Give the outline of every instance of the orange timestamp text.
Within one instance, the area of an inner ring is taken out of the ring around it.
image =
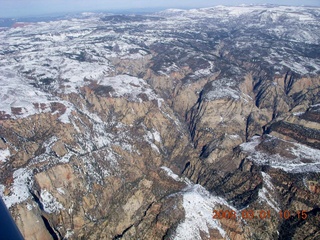
[[[255,219],[270,219],[271,217],[271,211],[269,210],[261,210],[245,209],[237,212],[233,210],[213,210],[213,219],[234,219],[241,218],[246,220]],[[282,210],[278,212],[278,215],[280,219],[284,219],[286,220],[292,217],[296,217],[299,219],[306,220],[308,217],[307,213],[305,210],[301,210],[294,212],[292,212],[288,210],[282,211]]]

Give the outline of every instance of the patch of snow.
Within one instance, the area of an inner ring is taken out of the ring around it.
[[[30,197],[30,193],[29,190],[31,187],[33,183],[32,177],[32,171],[28,169],[24,168],[21,168],[13,172],[13,183],[11,187],[11,194],[8,196],[2,196],[5,203],[8,208],[18,203],[20,203],[26,200]]]
[[[304,114],[306,112],[294,112],[293,115],[296,116],[300,116]]]
[[[201,240],[200,231],[204,233],[209,237],[209,228],[213,229],[217,229],[222,237],[226,239],[229,239],[226,232],[222,227],[219,221],[212,217],[214,209],[218,209],[220,205],[224,205],[235,211],[237,210],[231,206],[222,198],[211,195],[207,190],[200,185],[196,184],[187,187],[183,192],[183,205],[185,212],[185,220],[179,224],[174,235],[174,239],[179,240]]]
[[[130,76],[126,75],[120,75],[113,77],[109,77],[101,79],[98,83],[99,85],[110,86],[116,91],[111,93],[113,97],[126,97],[129,99],[127,100],[135,101],[139,101],[140,98],[139,94],[146,94],[150,101],[155,99],[158,100],[158,96],[156,94],[151,88],[145,81],[145,80]]]
[[[122,57],[120,58],[123,59],[136,59],[134,60],[138,59],[142,59],[146,54],[145,52],[141,51],[138,52],[140,53],[129,54]]]
[[[53,144],[57,141],[58,141],[58,138],[56,136],[52,136],[52,137],[48,139],[43,143],[43,147],[45,147],[46,151],[45,153],[47,154],[51,154],[49,153],[53,150],[51,148]]]
[[[204,97],[209,101],[210,101],[223,98],[232,98],[236,100],[240,98],[240,93],[238,89],[237,88],[237,83],[234,81],[230,79],[222,78],[224,79],[220,79],[213,81],[212,81],[210,89],[204,93]]]
[[[96,167],[96,163],[92,155],[90,155],[88,156],[82,157],[82,159],[84,163],[85,174],[89,176],[87,177],[90,177],[90,182],[93,181],[99,183],[101,183],[103,179],[101,178],[104,176],[101,176]],[[88,191],[90,188],[90,186],[87,186]],[[102,172],[101,174],[103,174]]]
[[[305,177],[303,177],[303,183],[306,189],[309,189],[309,186],[307,182],[307,178]]]
[[[222,237],[229,239],[225,231],[222,227],[219,221],[212,217],[214,209],[220,208],[220,205],[226,206],[233,211],[238,212],[235,208],[228,204],[226,200],[220,197],[214,196],[208,192],[205,188],[198,184],[193,184],[189,179],[185,178],[181,178],[177,175],[169,168],[162,166],[161,168],[172,178],[177,181],[186,183],[187,187],[183,189],[181,193],[183,197],[183,205],[185,212],[185,218],[183,222],[179,224],[174,235],[174,239],[179,240],[201,240],[200,231],[207,234],[209,238],[209,229],[217,229]]]
[[[162,166],[161,169],[162,169],[166,172],[168,176],[174,179],[175,181],[184,182],[188,185],[192,185],[192,183],[188,178],[184,177],[180,178],[182,177],[180,177],[176,174],[169,168],[164,166]]]
[[[27,207],[26,205],[27,210],[31,211],[33,208],[33,206],[31,204],[27,203]]]
[[[120,158],[118,154],[113,151],[111,147],[109,148],[105,148],[101,151],[99,150],[89,153],[85,155],[80,158],[83,163],[85,176],[89,178],[89,182],[91,183],[95,182],[99,184],[103,185],[103,179],[108,176],[113,172],[117,172],[119,168],[118,167],[118,159]],[[102,159],[106,162],[108,162],[106,164],[102,162],[98,161],[95,160],[97,159]],[[88,190],[92,187],[89,185],[86,186]]]
[[[320,162],[319,155],[320,157],[320,150],[316,149],[314,149],[310,147],[297,143],[292,143],[296,146],[291,148],[288,150],[300,159],[303,159],[318,160],[317,162]]]
[[[259,190],[258,197],[259,195],[260,200],[264,201],[277,212],[281,211],[280,210],[279,206],[274,199],[273,200],[271,193],[270,195],[270,191],[274,191],[274,187],[272,183],[271,182],[271,176],[264,172],[261,172],[261,173],[263,177],[263,185],[262,189]]]
[[[268,189],[269,188],[270,190],[274,190],[274,187],[272,183],[271,182],[271,176],[264,172],[261,172],[264,182],[264,183]]]
[[[282,65],[288,67],[288,68],[293,70],[300,74],[305,75],[309,73],[309,70],[302,64],[292,61],[290,61],[284,60],[279,63]]]
[[[167,174],[167,175],[177,181],[181,181],[181,179],[177,174],[173,173],[173,172],[170,168],[163,166],[160,168],[163,169]]]
[[[157,72],[157,73],[161,75],[163,75],[169,78],[171,77],[165,72],[160,70]]]
[[[158,131],[154,131],[153,133],[152,131],[153,137],[155,141],[160,143],[161,141],[161,137],[159,132]]]
[[[11,155],[9,150],[8,148],[4,150],[0,150],[0,162],[6,162],[7,160],[10,156]]]
[[[65,192],[62,187],[58,187],[60,188],[57,188],[58,193],[62,195],[65,195]]]
[[[151,131],[147,131],[147,133],[144,137],[145,141],[147,141],[149,143],[153,150],[160,154],[160,150],[159,149],[154,143],[155,140],[154,137],[153,133],[149,132]]]
[[[123,142],[121,141],[119,145],[120,145],[122,149],[128,152],[132,153],[133,151],[134,146],[125,142]]]
[[[259,145],[261,141],[260,137],[259,136],[255,136],[251,138],[249,142],[244,143],[240,145],[241,150],[246,152],[251,153],[255,152],[255,147]]]
[[[255,147],[259,145],[261,141],[260,137],[255,136],[248,142],[244,143],[240,145],[241,150],[249,154],[247,158],[253,161],[259,165],[268,165],[274,168],[278,168],[283,170],[287,172],[301,173],[302,172],[320,172],[320,160],[319,158],[320,154],[320,150],[316,149],[297,143],[289,142],[295,146],[286,150],[296,158],[290,158],[281,156],[277,153],[272,155],[264,152],[255,150]],[[309,162],[301,161],[305,159],[309,160]],[[274,138],[274,136],[271,137]]]
[[[68,210],[68,213],[71,214],[73,213],[73,210],[74,204],[73,202],[71,206]]]
[[[36,89],[29,85],[25,82],[20,79],[17,75],[11,72],[7,71],[0,71],[0,89],[1,87],[0,96],[0,111],[3,111],[8,114],[13,118],[21,118],[26,117],[33,114],[50,111],[50,105],[47,94]],[[43,104],[44,109],[38,108],[33,104]],[[20,109],[17,111],[13,111],[13,109]]]
[[[150,142],[149,143],[154,151],[155,151],[160,154],[160,150],[159,149],[154,143]]]
[[[49,193],[46,189],[42,190],[41,189],[40,197],[40,201],[42,204],[44,211],[48,213],[57,213],[61,211],[59,210],[64,210],[64,208],[62,204],[58,202],[56,198]]]
[[[5,186],[1,184],[0,185],[0,196],[3,196],[3,194],[5,190]]]
[[[277,204],[272,201],[272,198],[268,197],[270,196],[270,194],[266,188],[264,186],[263,188],[259,190],[258,197],[259,195],[260,200],[264,201],[277,212],[281,211],[279,210],[281,209],[276,206],[276,205]]]
[[[162,104],[164,101],[164,99],[160,98],[158,98],[157,101],[158,104],[158,108],[161,108]]]
[[[232,135],[228,135],[228,137],[235,140],[236,139],[241,139],[241,138],[238,134],[234,134]]]
[[[67,239],[73,236],[74,234],[74,232],[72,230],[68,229],[66,234],[64,238],[65,239]]]
[[[65,101],[59,101],[64,104],[66,108],[66,110],[59,118],[59,120],[63,123],[70,123],[70,119],[69,118],[71,114],[72,110],[74,110],[74,106],[69,102]]]
[[[1,90],[0,95],[0,111],[3,111],[11,116],[11,118],[24,118],[31,115],[42,113],[51,112],[51,103],[56,102],[61,103],[66,106],[66,112],[58,119],[65,123],[69,122],[68,117],[73,109],[73,105],[66,101],[61,100],[56,97],[53,98],[48,94],[34,87],[26,80],[22,77],[11,71],[5,70],[0,70],[0,86]]]
[[[83,105],[81,111],[86,115],[92,120],[97,123],[104,123],[104,121],[102,121],[102,120],[97,114],[89,112]]]
[[[67,163],[71,160],[69,159],[75,154],[72,152],[68,152],[67,154],[60,158],[59,162],[63,163]]]
[[[80,62],[76,60],[66,58],[62,58],[60,62],[64,62],[58,66],[64,70],[60,73],[62,78],[67,80],[67,82],[63,83],[63,89],[61,86],[60,90],[66,93],[78,92],[77,89],[85,84],[84,79],[92,79],[96,80],[104,78],[109,69],[105,60],[104,63],[94,62]]]
[[[247,94],[243,93],[242,93],[244,97],[250,100],[253,100],[253,98]]]
[[[206,76],[210,75],[211,73],[212,75],[211,68],[207,68],[209,69],[201,69],[194,72],[194,75],[197,76],[199,75],[203,77]]]

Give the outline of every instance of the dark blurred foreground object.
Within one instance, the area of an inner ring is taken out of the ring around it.
[[[1,197],[0,198],[0,239],[3,240],[22,240],[24,239],[18,228],[15,223],[11,215],[3,201]]]

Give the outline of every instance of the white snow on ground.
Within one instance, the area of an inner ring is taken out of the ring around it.
[[[103,79],[98,82],[99,85],[111,86],[115,91],[116,92],[111,92],[112,97],[126,97],[130,100],[135,101],[139,101],[139,94],[143,93],[147,95],[150,101],[151,100],[158,99],[158,97],[156,94],[146,82],[142,79],[126,75],[117,75],[119,76],[111,77],[107,77]],[[141,97],[140,100],[141,102]]]
[[[316,149],[314,149],[310,147],[297,143],[292,143],[296,146],[291,148],[290,147],[289,151],[299,158],[301,159],[306,158],[304,159],[317,160],[317,162],[320,162],[320,150]]]
[[[180,181],[180,178],[177,174],[173,173],[173,172],[170,168],[163,166],[159,168],[163,169],[167,174],[167,175],[177,181]]]
[[[68,229],[66,234],[64,238],[64,239],[68,239],[74,235],[74,232],[72,230]]]
[[[63,59],[64,64],[63,62],[64,71],[62,72],[62,76],[63,78],[68,80],[68,82],[64,83],[65,88],[63,89],[65,93],[77,92],[77,88],[78,88],[84,85],[84,80],[85,78],[90,79],[100,79],[104,77],[108,71],[108,67],[105,64],[107,63],[87,62],[80,62],[76,60],[67,59]]]
[[[155,140],[154,135],[152,132],[148,131],[147,132],[147,133],[144,137],[145,141],[147,141],[149,143],[153,150],[157,152],[158,153],[160,153],[160,150],[159,149],[154,143]]]
[[[155,130],[156,131],[152,132],[154,140],[159,143],[161,143],[161,137],[159,132]]]
[[[55,213],[59,212],[59,211],[64,209],[64,208],[61,203],[58,202],[55,197],[50,194],[46,189],[42,190],[41,191],[40,196],[40,200],[42,204],[44,211],[46,211],[48,213]]]
[[[264,183],[267,188],[271,190],[274,190],[274,187],[271,181],[271,176],[264,172],[261,172],[261,173],[263,177]]]
[[[201,240],[200,231],[206,233],[209,238],[209,228],[218,230],[222,237],[229,239],[218,220],[213,219],[213,210],[218,209],[220,205],[225,205],[231,208],[225,200],[219,197],[214,196],[210,194],[207,190],[200,185],[194,184],[189,186],[184,190],[183,195],[183,205],[185,212],[185,218],[184,222],[178,225],[174,239],[180,240]]]
[[[155,143],[150,142],[149,143],[154,151],[155,151],[160,154],[159,148],[154,144]]]
[[[65,195],[65,192],[62,187],[58,187],[60,188],[57,188],[57,190],[61,195]]]
[[[115,152],[113,151],[111,147],[106,149],[104,149],[108,152],[102,151],[100,157],[100,158],[106,160],[104,161],[108,161],[108,167],[107,167],[103,165],[94,159],[98,157],[96,155],[94,158],[93,154],[98,155],[100,154],[99,150],[86,154],[80,157],[81,162],[82,160],[83,167],[86,177],[90,177],[90,182],[95,182],[100,184],[103,185],[103,178],[110,176],[111,173],[119,170],[118,163],[119,155]],[[86,186],[89,191],[90,187],[88,184],[87,186]]]
[[[280,210],[279,206],[272,196],[273,195],[268,192],[270,191],[274,191],[274,187],[272,183],[271,182],[271,178],[267,173],[261,172],[261,173],[263,177],[263,185],[262,189],[259,190],[258,196],[259,196],[261,201],[264,201],[277,212],[281,211]]]
[[[237,83],[234,81],[230,79],[222,78],[224,79],[220,79],[213,81],[212,80],[212,85],[210,90],[209,91],[205,93],[205,98],[210,101],[218,99],[226,98],[230,97],[237,100],[238,99],[240,98],[240,93],[236,88]]]
[[[259,136],[255,136],[251,138],[249,142],[244,143],[240,145],[241,149],[242,150],[249,153],[255,152],[255,147],[259,145],[260,143],[260,138]]]
[[[184,179],[180,178],[177,174],[173,173],[173,172],[170,168],[163,166],[160,168],[162,169],[166,172],[168,176],[174,179],[175,181],[184,182],[188,184],[191,184],[190,180],[186,179],[188,178]]]
[[[0,195],[2,198],[3,195],[4,190],[5,192],[5,186],[1,184],[0,185]]]
[[[156,130],[153,129],[152,133],[151,131],[147,131],[147,138],[150,140],[155,141],[159,143],[161,143],[161,138],[160,133]]]
[[[44,93],[27,84],[23,81],[17,76],[10,72],[6,71],[2,71],[0,70],[0,111],[4,111],[8,114],[21,118],[34,114],[42,112],[47,112],[50,110],[48,98],[47,94]],[[16,108],[21,108],[21,114],[13,115],[11,107]],[[33,103],[41,103],[46,105],[45,109],[43,110],[40,108],[36,108]]]
[[[27,203],[27,208],[30,212],[33,208],[33,206],[31,204]]]
[[[20,168],[13,173],[13,179],[14,177],[13,183],[10,189],[11,191],[10,195],[8,196],[2,196],[3,199],[7,207],[9,208],[15,204],[20,203],[28,199],[30,195],[29,190],[29,189],[33,183],[31,176],[32,176],[32,171],[28,169],[24,168]],[[0,193],[2,194],[1,190]]]
[[[297,173],[302,172],[320,172],[320,150],[316,149],[297,143],[289,142],[295,146],[285,150],[293,155],[293,158],[289,158],[281,156],[277,154],[270,155],[269,153],[265,153],[261,151],[258,151],[254,148],[259,145],[262,139],[258,136],[253,136],[250,141],[242,144],[240,146],[243,151],[249,154],[247,158],[251,160],[260,165],[269,165],[275,168],[279,168],[287,172],[293,172]],[[307,159],[311,162],[302,162],[303,159]]]
[[[233,134],[231,135],[227,135],[227,137],[228,137],[235,140],[237,139],[241,139],[241,137],[237,134]]]
[[[69,159],[75,154],[72,152],[68,152],[67,154],[60,158],[59,157],[59,162],[62,163],[67,163],[71,160]]]
[[[229,239],[218,220],[213,219],[213,209],[220,209],[220,205],[226,206],[235,212],[237,210],[231,206],[222,198],[213,195],[208,192],[205,188],[198,184],[193,184],[190,180],[181,178],[177,175],[172,172],[172,170],[166,167],[160,167],[171,177],[177,181],[184,181],[188,186],[184,189],[183,189],[181,193],[183,197],[183,205],[185,212],[185,220],[181,223],[177,227],[174,239],[179,240],[201,240],[200,231],[207,234],[209,238],[209,229],[217,229],[221,235],[224,239]]]
[[[59,118],[59,120],[63,123],[70,123],[70,121],[69,117],[71,116],[71,112],[75,109],[72,103],[65,101],[58,101],[61,103],[65,105],[66,109],[66,110]]]
[[[199,75],[202,77],[207,76],[211,74],[212,74],[211,69],[212,68],[207,68],[209,69],[201,69],[194,72],[195,77],[196,76],[200,76]]]
[[[110,63],[110,58],[119,57],[139,58],[148,54],[131,40],[129,36],[123,36],[109,29],[105,31],[97,31],[97,26],[103,25],[99,15],[92,15],[85,19],[72,19],[42,23],[38,23],[22,28],[12,28],[5,32],[0,32],[0,53],[7,52],[5,57],[0,57],[0,112],[11,115],[12,118],[20,118],[43,112],[50,112],[50,102],[60,102],[66,106],[68,110],[58,119],[64,123],[70,123],[69,118],[72,109],[72,104],[55,97],[53,100],[50,91],[61,93],[78,93],[79,88],[87,84],[92,80],[111,85],[116,91],[115,96],[124,96],[137,102],[142,100],[137,95],[144,92],[150,100],[156,99],[160,108],[163,100],[156,95],[144,80],[127,76],[107,77],[114,70]],[[12,107],[21,108],[14,111],[20,113],[13,117]],[[119,46],[119,51],[110,50],[108,46],[114,47]],[[138,53],[130,54],[131,49],[138,49]],[[43,104],[38,108],[33,104]],[[99,38],[107,38],[101,42]],[[112,40],[114,37],[117,41]]]
[[[304,114],[306,112],[294,112],[293,115],[296,116],[300,116]]]
[[[10,152],[8,148],[4,150],[0,150],[0,162],[5,162],[8,160],[6,159],[10,157]]]
[[[20,77],[8,71],[2,71],[0,70],[0,111],[3,111],[7,114],[11,115],[12,118],[22,118],[26,117],[30,115],[42,113],[51,111],[51,103],[56,102],[60,103],[66,106],[66,112],[59,117],[60,122],[68,123],[70,114],[73,109],[73,105],[66,101],[61,100],[55,96],[54,98],[48,94],[34,87]],[[19,109],[16,114],[13,110],[14,108]]]
[[[58,138],[56,136],[52,136],[52,137],[48,139],[43,143],[43,147],[46,149],[45,153],[48,154],[50,154],[51,150],[52,152],[51,148],[54,144],[54,143],[58,141]]]

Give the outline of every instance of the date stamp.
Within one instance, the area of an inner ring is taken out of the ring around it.
[[[213,210],[213,219],[235,219],[240,218],[245,220],[258,219],[270,219],[271,217],[271,211],[269,210],[261,210],[245,209],[238,212],[237,212],[233,210]],[[303,210],[295,211],[295,212],[287,210],[282,211],[282,210],[278,212],[278,218],[286,220],[290,218],[295,217],[299,219],[305,220],[308,218],[307,211]]]

